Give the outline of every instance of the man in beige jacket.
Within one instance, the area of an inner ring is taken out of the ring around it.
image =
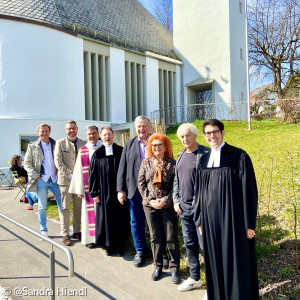
[[[80,226],[81,222],[81,199],[76,195],[68,192],[73,173],[78,152],[81,147],[86,144],[86,141],[78,137],[77,136],[78,128],[75,121],[71,120],[66,122],[65,129],[67,137],[57,140],[54,155],[55,164],[58,170],[58,183],[60,188],[62,204],[62,218],[61,222],[62,226],[63,244],[67,246],[71,246],[71,241],[69,233],[70,211],[70,205],[73,198],[73,237],[80,240],[81,238]]]
[[[44,123],[37,126],[37,131],[39,136],[38,140],[29,144],[25,155],[24,166],[27,172],[29,181],[27,186],[29,192],[37,192],[38,202],[38,218],[40,225],[40,230],[41,234],[47,237],[48,236],[47,219],[46,211],[47,207],[47,197],[49,189],[51,190],[55,197],[58,208],[60,220],[61,220],[61,197],[58,183],[57,182],[57,170],[54,163],[54,159],[53,155],[55,146],[55,141],[50,136],[51,130],[51,126]]]

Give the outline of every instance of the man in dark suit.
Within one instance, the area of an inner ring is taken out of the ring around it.
[[[133,261],[135,267],[141,267],[145,261],[147,249],[145,234],[145,217],[142,204],[142,198],[138,190],[137,185],[139,170],[142,161],[145,157],[145,152],[148,139],[150,135],[150,120],[145,116],[139,116],[135,119],[134,124],[137,136],[127,141],[123,150],[120,162],[117,178],[117,183],[118,199],[122,205],[128,197],[130,212],[131,224],[131,228],[136,254]]]

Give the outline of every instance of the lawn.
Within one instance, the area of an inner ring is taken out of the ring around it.
[[[237,121],[225,121],[225,134],[224,141],[234,146],[244,149],[250,155],[255,170],[259,195],[259,210],[257,222],[257,247],[260,287],[263,294],[263,299],[300,299],[300,275],[296,268],[295,228],[297,229],[298,241],[300,237],[299,219],[300,215],[300,124],[281,124],[276,120],[265,120],[261,121],[252,121],[252,130],[249,131],[247,122]],[[176,134],[177,125],[166,133],[172,139],[174,156],[176,158],[182,146]],[[198,131],[198,143],[207,145],[201,130],[203,121],[194,121]],[[277,298],[279,294],[283,298]]]

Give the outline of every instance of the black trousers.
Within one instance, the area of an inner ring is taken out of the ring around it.
[[[178,237],[178,220],[177,215],[173,208],[174,207],[169,208],[155,209],[151,207],[143,206],[150,233],[151,241],[151,247],[153,255],[154,264],[156,269],[163,269],[163,255],[165,247],[165,240],[169,251],[170,256],[169,267],[171,272],[173,273],[178,271],[180,267],[180,253]]]

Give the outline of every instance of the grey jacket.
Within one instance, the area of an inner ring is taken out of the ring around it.
[[[24,167],[28,174],[28,183],[27,187],[29,192],[36,192],[37,190],[37,185],[36,181],[41,175],[42,164],[44,157],[43,151],[41,145],[41,141],[39,138],[38,140],[29,144],[25,155],[24,163]],[[52,154],[54,155],[55,141],[51,137],[50,140],[52,150]]]
[[[177,166],[183,154],[186,150],[187,149],[184,149],[178,154],[176,164],[174,181],[173,186],[173,200],[174,204],[177,203],[181,202],[181,199],[178,186],[178,179]],[[210,148],[205,146],[201,145],[198,144],[198,148],[196,162],[196,173],[197,171],[198,166],[201,156],[210,151]]]

